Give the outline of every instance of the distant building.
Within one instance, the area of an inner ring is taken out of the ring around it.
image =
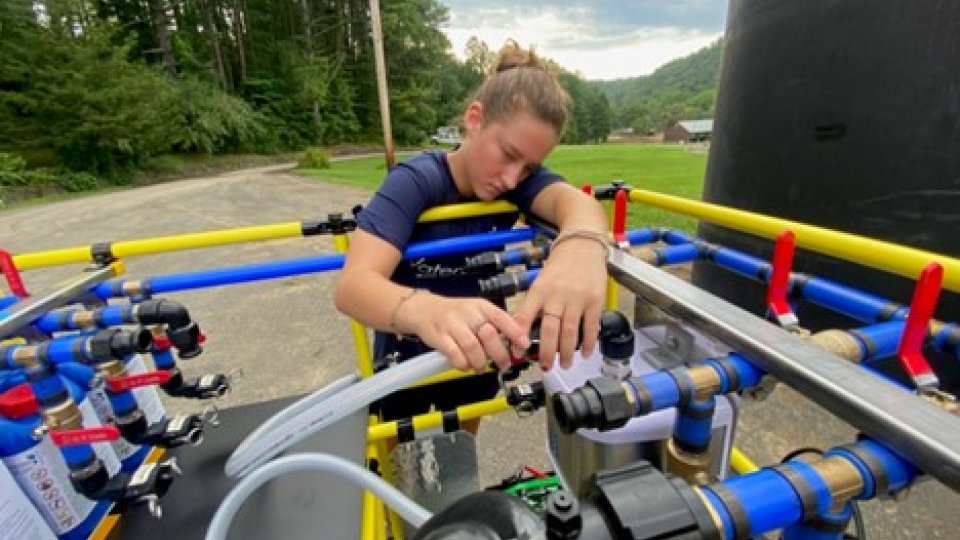
[[[437,132],[430,137],[431,144],[440,145],[438,144],[451,145],[456,145],[460,143],[460,137],[459,128],[456,126],[441,126],[437,128]]]
[[[681,121],[665,130],[663,134],[663,140],[665,143],[672,142],[679,142],[684,143],[709,141],[712,135],[713,123],[713,119],[702,119],[698,120],[689,120]]]

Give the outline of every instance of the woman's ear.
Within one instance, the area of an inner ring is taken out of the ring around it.
[[[464,128],[467,133],[472,133],[482,128],[483,122],[483,105],[478,101],[472,101],[467,107],[464,113],[463,120]]]

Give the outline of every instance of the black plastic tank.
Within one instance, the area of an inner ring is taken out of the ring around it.
[[[713,138],[703,195],[705,201],[845,231],[954,256],[960,256],[960,3],[928,0],[730,0]],[[914,281],[801,250],[794,268],[857,287],[903,303],[910,301]],[[693,269],[695,283],[757,313],[762,313],[764,291],[721,269],[702,262]],[[703,223],[699,232],[705,239],[769,257],[773,243]],[[800,310],[801,324],[818,330],[838,323],[852,324],[808,305]],[[947,321],[960,321],[960,295],[943,293],[936,316]]]

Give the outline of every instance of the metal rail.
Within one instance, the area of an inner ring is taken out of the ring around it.
[[[29,298],[12,306],[0,321],[0,339],[7,338],[22,328],[30,324],[50,311],[67,305],[86,293],[96,285],[119,275],[122,271],[122,267],[118,262],[86,272],[80,276],[58,285],[52,290],[46,293]]]
[[[868,435],[885,444],[955,491],[960,492],[960,419],[843,359],[709,293],[620,251],[614,251],[608,259],[608,269],[613,277],[639,296],[732,347],[770,374]]]

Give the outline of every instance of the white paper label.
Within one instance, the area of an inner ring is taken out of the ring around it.
[[[30,501],[23,492],[4,464],[0,461],[0,540],[19,540],[26,539],[49,540],[56,540],[55,536],[47,524]]]
[[[62,456],[49,437],[44,437],[39,444],[28,450],[2,459],[23,491],[39,510],[56,534],[61,535],[75,528],[87,518],[95,507],[95,503],[75,491],[69,480],[69,470]]]

